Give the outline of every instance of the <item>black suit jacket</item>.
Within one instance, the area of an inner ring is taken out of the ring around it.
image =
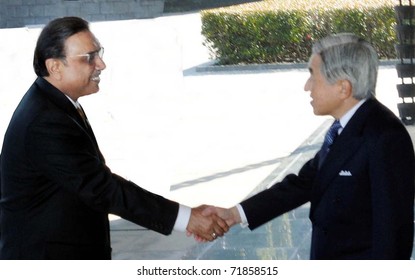
[[[15,111],[5,135],[1,157],[1,181],[0,258],[5,259],[111,259],[108,213],[113,213],[133,222],[166,235],[172,231],[178,212],[178,204],[151,193],[112,173],[106,165],[91,128],[85,124],[73,105],[64,94],[42,78],[38,78],[25,95]]]
[[[312,227],[311,259],[409,259],[412,251],[414,230],[414,152],[409,134],[398,118],[378,101],[373,99],[365,102],[357,111],[334,143],[329,154],[320,169],[318,167],[320,152],[303,166],[298,175],[289,175],[281,182],[243,202],[242,206],[246,213],[251,230],[278,216],[307,202],[311,202],[310,215]]]

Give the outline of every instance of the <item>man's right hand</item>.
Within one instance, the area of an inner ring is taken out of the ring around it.
[[[203,210],[202,214],[206,216],[212,215],[216,215],[225,220],[228,226],[231,227],[236,224],[241,223],[241,218],[238,210],[236,206],[233,207],[228,209],[224,208],[216,207],[212,206],[208,206]]]
[[[191,209],[191,216],[187,228],[188,235],[194,234],[196,240],[201,242],[212,241],[219,237],[224,235],[229,229],[227,222],[214,213],[210,214],[203,214],[204,210],[210,206],[204,205]]]

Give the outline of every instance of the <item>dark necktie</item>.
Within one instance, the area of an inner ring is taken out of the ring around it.
[[[85,114],[83,110],[80,106],[80,105],[76,107],[76,108],[84,123],[87,128],[88,126],[88,121]]]
[[[338,130],[342,127],[339,121],[335,120],[329,129],[325,137],[324,142],[321,149],[320,154],[319,166],[320,168],[330,150],[331,145],[333,144],[335,140],[338,135]]]
[[[78,102],[76,106],[75,106],[78,113],[81,117],[85,125],[86,131],[93,141],[96,146],[97,150],[99,154],[99,158],[104,162],[105,162],[105,160],[103,156],[99,150],[98,144],[96,140],[95,136],[89,123],[88,119],[85,114],[82,108]]]

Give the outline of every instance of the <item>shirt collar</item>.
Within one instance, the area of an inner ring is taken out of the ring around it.
[[[80,105],[78,101],[73,101],[69,96],[65,95],[77,109],[80,108]]]
[[[347,124],[353,116],[355,113],[360,107],[363,103],[367,101],[367,99],[363,99],[361,100],[345,114],[339,119],[340,125],[341,123],[342,128],[339,132],[339,133],[345,128]]]

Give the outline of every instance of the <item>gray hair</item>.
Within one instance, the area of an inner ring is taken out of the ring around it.
[[[313,46],[312,53],[320,55],[322,59],[321,73],[326,78],[329,83],[333,84],[337,81],[343,79],[347,80],[351,83],[353,92],[353,97],[359,100],[367,98],[374,98],[375,93],[378,69],[378,59],[377,54],[373,47],[366,41],[353,34],[347,33],[339,33],[341,34],[331,35],[316,42]]]

